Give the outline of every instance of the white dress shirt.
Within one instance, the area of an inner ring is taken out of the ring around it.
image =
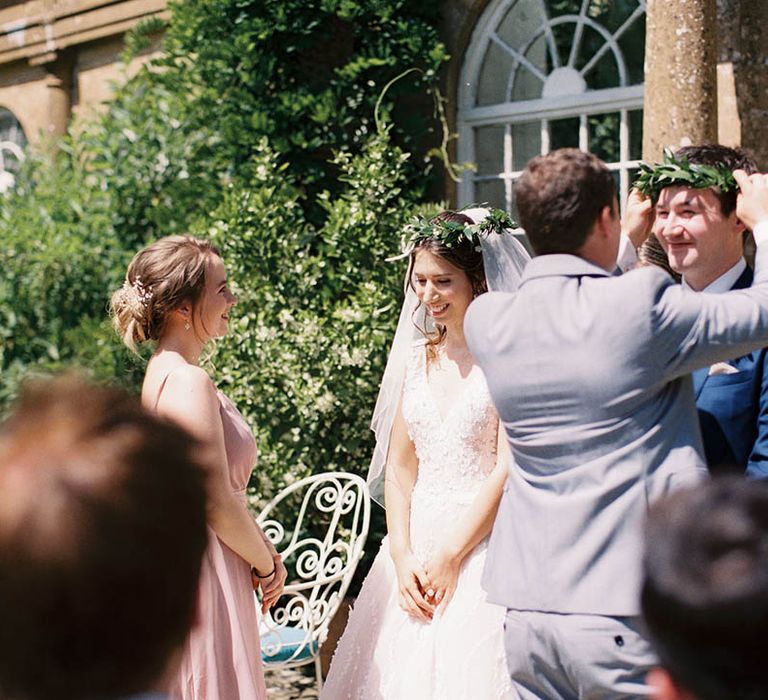
[[[620,235],[620,241],[616,264],[617,268],[622,272],[626,272],[635,267],[637,263],[638,259],[636,248],[626,234],[622,232]]]
[[[704,293],[723,293],[730,290],[745,270],[747,266],[746,261],[741,257],[736,264],[700,291]],[[687,283],[684,276],[682,282],[683,287],[689,290],[695,291]]]
[[[760,245],[764,243],[768,238],[768,220],[765,220],[758,223],[753,229],[753,235],[756,245]]]

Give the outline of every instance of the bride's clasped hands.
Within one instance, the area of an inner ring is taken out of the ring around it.
[[[428,582],[426,592],[428,599],[433,600],[438,613],[444,612],[453,597],[458,584],[459,574],[462,561],[460,557],[450,551],[450,547],[446,546],[440,548],[427,564],[425,572]]]
[[[400,598],[400,607],[414,617],[424,622],[428,622],[432,619],[435,609],[435,603],[431,602],[427,594],[430,588],[427,582],[427,576],[426,572],[409,548],[402,552],[390,551],[397,575]]]
[[[442,613],[450,602],[456,589],[458,582],[461,560],[446,547],[439,550],[423,568],[414,554],[409,551],[398,555],[393,553],[392,558],[397,573],[400,595],[400,607],[414,617],[424,622],[430,622],[436,613]]]

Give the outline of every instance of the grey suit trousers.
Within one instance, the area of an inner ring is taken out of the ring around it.
[[[508,610],[505,621],[505,646],[510,675],[521,700],[612,700],[648,697],[651,691],[645,682],[645,675],[658,661],[650,645],[640,632],[640,620],[636,617],[615,617],[586,614],[563,614],[526,611]]]

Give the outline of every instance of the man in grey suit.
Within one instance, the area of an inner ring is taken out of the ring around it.
[[[714,296],[689,293],[658,268],[647,268],[612,277],[619,243],[620,225],[613,177],[599,158],[573,149],[564,149],[532,160],[515,186],[519,217],[537,256],[527,266],[518,292],[482,294],[470,307],[464,325],[470,349],[484,371],[514,456],[492,534],[484,579],[490,601],[507,607],[505,634],[510,674],[521,698],[630,698],[648,695],[644,675],[656,659],[639,629],[642,531],[648,505],[666,492],[703,479],[706,473],[690,376],[693,369],[752,351],[768,341],[768,207],[768,177],[737,174],[744,190],[739,215],[753,221],[758,248],[755,281],[750,289]]]

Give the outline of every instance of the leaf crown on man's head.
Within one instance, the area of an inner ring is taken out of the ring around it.
[[[490,208],[486,217],[478,223],[464,223],[433,217],[414,216],[404,228],[401,241],[402,255],[408,255],[425,240],[436,240],[446,247],[451,248],[466,240],[475,247],[479,247],[481,238],[486,237],[491,233],[500,234],[509,229],[518,228],[517,222],[505,211],[497,208]],[[472,205],[455,213],[462,214],[467,210],[477,207],[479,205]]]
[[[669,150],[665,150],[662,163],[650,164],[644,163],[640,165],[640,174],[635,180],[633,185],[639,192],[656,202],[662,189],[672,186],[682,186],[694,189],[716,188],[723,192],[737,190],[738,186],[730,169],[724,165],[715,165],[691,163],[686,155],[678,158]]]

